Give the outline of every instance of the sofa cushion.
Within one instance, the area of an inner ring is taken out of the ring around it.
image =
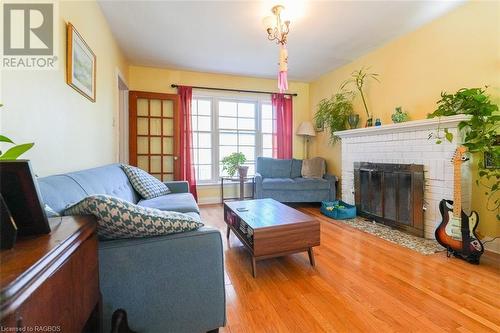
[[[326,171],[326,165],[325,160],[319,157],[315,157],[315,158],[304,160],[302,164],[302,177],[307,178],[321,178],[325,175]]]
[[[286,159],[278,159],[262,157],[257,157],[257,172],[261,174],[263,178],[289,178],[291,173],[292,160]]]
[[[156,178],[145,171],[139,168],[133,166],[127,165],[121,165],[124,171],[128,177],[132,185],[137,192],[145,199],[150,199],[158,197],[170,193],[169,189],[166,185]]]
[[[327,180],[323,179],[299,178],[293,178],[295,179],[287,178],[264,178],[262,182],[262,189],[265,190],[324,190],[330,188],[330,184]]]
[[[95,216],[98,222],[97,233],[101,239],[137,238],[171,234],[175,233],[196,230],[204,224],[190,216],[181,213],[169,211],[163,211],[156,209],[138,206],[129,202],[115,197],[103,195],[93,195],[86,198],[65,210],[65,215],[79,215],[90,214]]]
[[[292,159],[291,173],[290,178],[295,178],[302,177],[301,173],[302,167],[302,160],[296,159]]]
[[[199,209],[195,200],[191,193],[173,193],[166,195],[162,196],[151,199],[139,200],[138,205],[145,207],[155,208],[161,210],[165,210],[174,211],[182,213],[192,212],[199,213]]]

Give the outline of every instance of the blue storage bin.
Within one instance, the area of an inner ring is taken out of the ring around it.
[[[322,214],[331,218],[336,219],[348,219],[356,217],[356,207],[339,200],[340,201],[322,201],[320,210]],[[346,208],[335,208],[332,210],[327,210],[327,207],[333,207],[337,205],[340,205]]]

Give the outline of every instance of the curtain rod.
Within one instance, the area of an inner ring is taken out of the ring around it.
[[[237,89],[221,88],[206,87],[198,86],[192,86],[193,89],[213,90],[220,91],[242,92],[247,93],[252,93],[269,94],[273,94],[278,92],[261,91],[251,90],[241,90]],[[284,93],[284,95],[293,96],[298,96],[298,94],[296,93]],[[171,84],[171,88],[176,88],[180,86],[176,84]]]

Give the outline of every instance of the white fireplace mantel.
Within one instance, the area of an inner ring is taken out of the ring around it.
[[[457,127],[458,123],[470,119],[470,116],[466,115],[457,115],[451,116],[443,117],[410,121],[394,124],[392,124],[347,130],[334,132],[334,134],[342,139],[344,138],[357,137],[371,135],[376,135],[388,133],[395,133],[420,130],[436,129],[439,125],[440,128]]]

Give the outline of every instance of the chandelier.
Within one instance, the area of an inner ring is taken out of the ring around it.
[[[279,57],[278,89],[281,93],[285,92],[288,88],[287,74],[288,68],[288,54],[286,46],[289,29],[290,21],[288,20],[283,21],[281,16],[285,7],[281,5],[277,5],[272,8],[272,12],[274,16],[268,16],[264,18],[263,23],[268,34],[267,38],[271,41],[275,41],[280,46]]]

